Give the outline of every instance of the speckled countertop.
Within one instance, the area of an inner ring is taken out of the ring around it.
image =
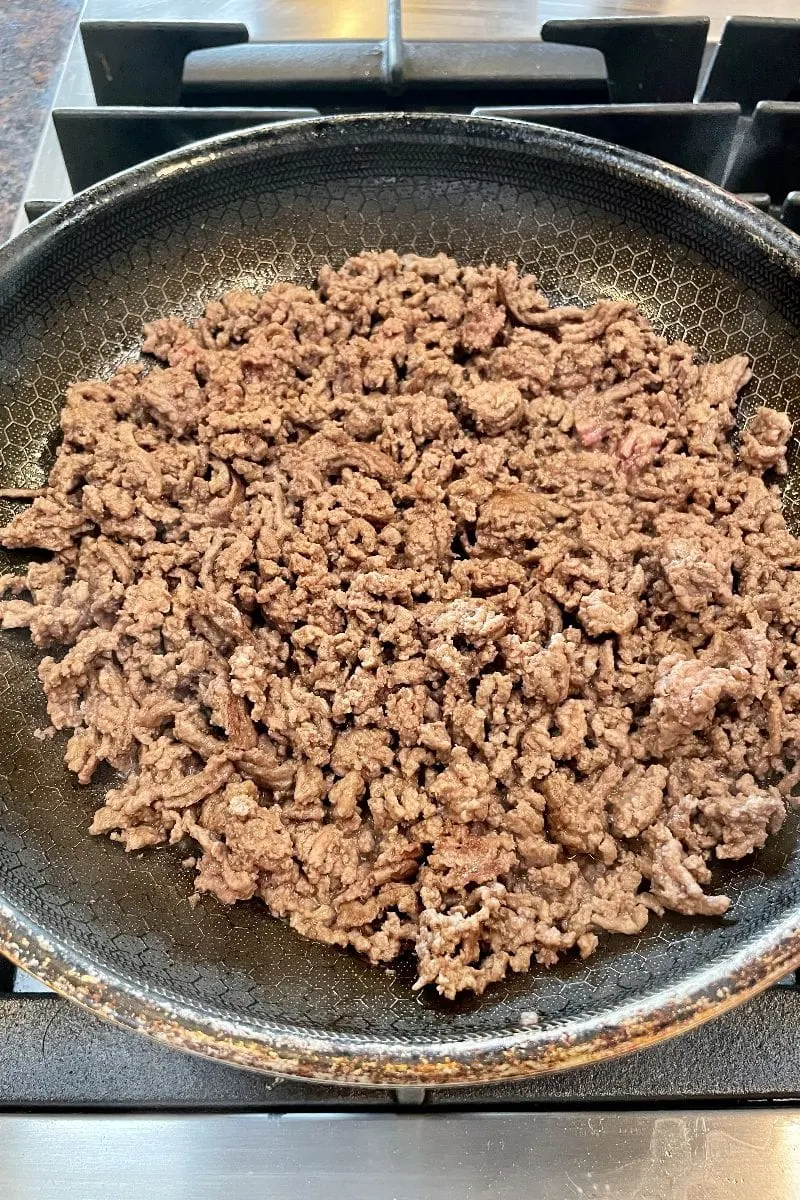
[[[82,0],[0,0],[0,242],[8,236],[22,195],[61,66],[78,17]]]

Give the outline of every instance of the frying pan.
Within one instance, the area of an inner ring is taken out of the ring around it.
[[[173,312],[195,317],[208,299],[233,286],[264,287],[279,278],[311,283],[318,266],[370,247],[431,254],[443,249],[463,262],[516,260],[556,301],[589,303],[602,296],[630,298],[671,338],[686,338],[710,358],[741,350],[753,357],[754,378],[739,415],[758,403],[800,411],[800,240],[717,189],[662,163],[576,135],[514,122],[451,116],[394,114],[312,120],[227,135],[155,160],[92,188],[36,223],[0,252],[0,456],[4,486],[39,485],[54,458],[59,403],[69,381],[110,370],[137,353],[142,321]],[[32,734],[47,719],[36,671],[38,655],[21,632],[0,639],[0,949],[57,990],[102,1015],[171,1044],[246,1066],[295,1076],[363,1084],[450,1084],[514,1078],[610,1056],[687,1028],[737,1003],[787,972],[800,958],[800,871],[794,818],[756,859],[720,873],[717,881],[734,899],[724,921],[653,920],[640,938],[607,938],[592,960],[514,977],[483,995],[451,1003],[410,992],[410,964],[387,973],[337,950],[304,940],[254,903],[228,909],[209,898],[190,908],[191,879],[174,851],[126,856],[111,842],[86,836],[91,814],[112,776],[81,789],[63,766],[63,738],[42,744]],[[793,466],[785,491],[786,512],[796,528],[799,512]],[[19,569],[22,556],[6,554],[0,569]],[[15,511],[4,501],[0,520]]]

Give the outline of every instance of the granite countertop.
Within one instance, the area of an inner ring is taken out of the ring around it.
[[[82,0],[0,0],[0,242],[9,236],[66,51],[77,21]]]

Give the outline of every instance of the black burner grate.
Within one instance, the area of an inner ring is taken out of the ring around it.
[[[409,41],[402,38],[400,0],[388,0],[387,38],[369,41],[250,42],[246,24],[223,21],[84,20],[80,32],[95,95],[93,106],[55,108],[54,122],[71,186],[76,191],[146,159],[220,132],[321,113],[383,109],[450,110],[536,121],[599,137],[664,159],[752,199],[795,229],[800,227],[800,19],[729,18],[718,45],[707,44],[708,20],[700,17],[646,17],[551,21],[542,26],[540,42]],[[51,198],[32,196],[25,206],[30,220],[45,211]]]
[[[536,121],[596,136],[670,161],[728,188],[800,230],[800,20],[729,19],[717,47],[706,44],[708,22],[701,18],[644,18],[547,22],[540,42],[415,42],[402,39],[399,0],[389,0],[389,33],[385,41],[249,43],[247,26],[233,22],[85,21],[80,31],[95,93],[93,106],[56,108],[54,122],[71,185],[76,191],[137,162],[219,132],[324,112],[409,108],[474,112]],[[794,976],[708,1026],[625,1059],[515,1084],[472,1090],[382,1092],[328,1087],[258,1076],[174,1052],[94,1019],[0,958],[0,1108],[350,1109],[422,1104],[429,1107],[681,1105],[796,1100],[800,1095],[800,1058],[796,1051],[800,989]],[[25,205],[32,220],[53,206],[50,198],[33,196]]]

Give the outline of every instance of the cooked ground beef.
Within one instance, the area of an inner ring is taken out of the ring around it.
[[[257,897],[304,935],[389,963],[408,948],[417,952],[418,981],[452,997],[572,951],[589,956],[606,930],[636,935],[656,912],[722,915],[730,900],[710,890],[712,865],[750,854],[780,827],[799,766],[800,545],[785,528],[778,491],[760,473],[784,473],[790,424],[785,414],[758,409],[735,451],[729,440],[738,392],[751,376],[746,357],[700,365],[689,345],[667,343],[628,302],[552,309],[534,280],[509,267],[461,267],[442,254],[428,259],[382,251],[321,270],[316,291],[281,283],[260,295],[236,290],[213,302],[194,326],[170,316],[146,327],[143,351],[158,360],[71,387],[61,417],[64,439],[47,487],[2,533],[3,545],[52,551],[24,577],[4,577],[3,628],[28,627],[37,646],[70,648],[39,666],[53,727],[72,730],[65,762],[84,784],[104,761],[121,773],[91,825],[134,850],[181,842],[197,888],[229,903]]]

